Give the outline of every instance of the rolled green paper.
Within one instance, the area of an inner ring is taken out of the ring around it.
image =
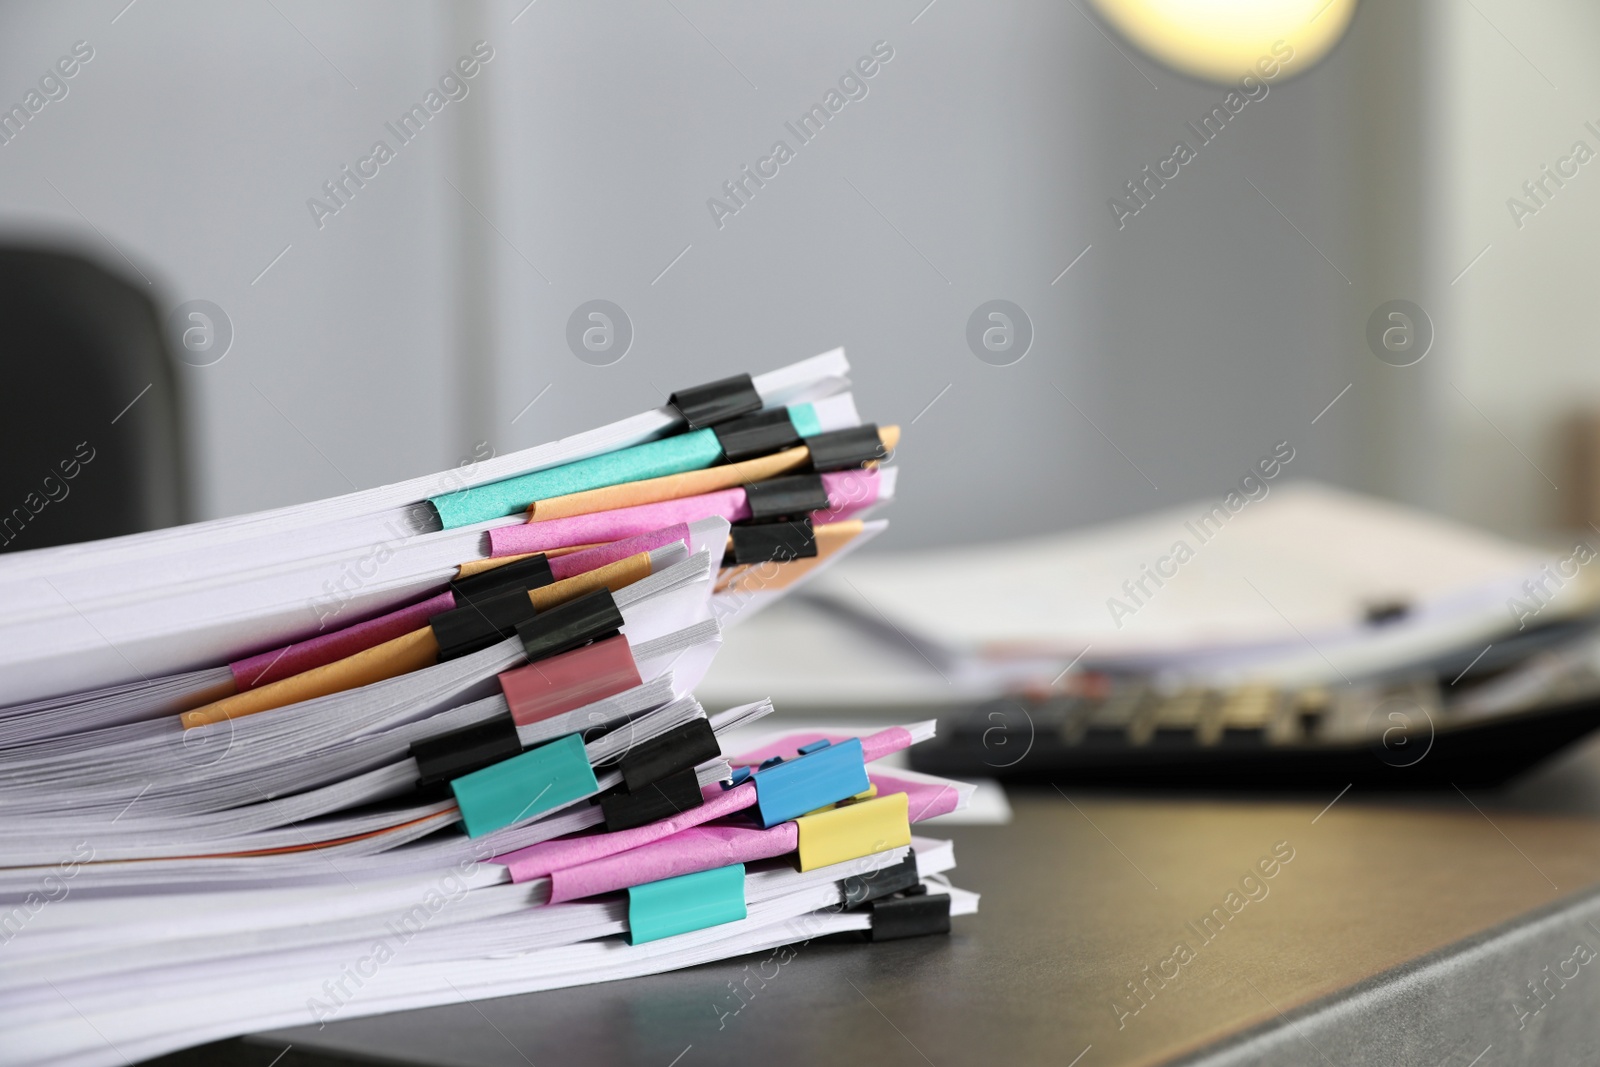
[[[429,498],[446,530],[522,512],[537,501],[578,492],[706,468],[721,460],[722,450],[714,428],[709,427],[492,483]],[[796,432],[803,437],[821,433],[821,425],[811,404],[797,404],[787,408]]]
[[[791,422],[795,429],[797,434],[803,438],[820,434],[823,430],[819,419],[812,404],[806,403],[788,406],[788,411]]]

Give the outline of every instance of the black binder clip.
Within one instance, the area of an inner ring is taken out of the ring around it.
[[[513,586],[471,598],[462,606],[432,617],[429,621],[438,644],[440,662],[460,657],[489,647],[517,632],[518,626],[537,615],[525,588]]]
[[[501,714],[487,721],[412,743],[409,750],[418,765],[418,786],[425,787],[438,785],[520,754],[523,750],[514,720],[509,714]]]
[[[521,639],[529,662],[535,662],[579,647],[614,633],[622,627],[624,620],[609,589],[601,588],[569,602],[550,609],[516,625],[515,632]]]
[[[720,745],[709,722],[700,717],[632,747],[620,762],[620,769],[626,789],[631,793],[638,792],[648,785],[721,756]]]
[[[811,512],[829,509],[830,501],[820,475],[813,473],[778,477],[744,485],[751,520],[757,523],[774,519],[809,516]]]
[[[724,566],[769,562],[787,562],[802,558],[812,558],[819,555],[811,519],[808,515],[804,519],[764,523],[736,524],[731,527],[731,549],[724,558]]]
[[[763,403],[748,374],[742,374],[672,393],[669,403],[683,418],[691,431],[726,422],[761,410]]]
[[[613,793],[601,799],[602,812],[608,833],[630,829],[676,815],[700,806],[704,801],[695,769],[691,767],[647,784],[638,791]]]
[[[787,408],[779,408],[739,418],[716,427],[715,431],[725,459],[729,462],[737,462],[801,445],[804,441],[794,426]]]
[[[875,942],[950,933],[950,895],[927,893],[924,888],[921,893],[907,893],[876,900],[867,905],[871,915],[870,941]]]
[[[858,907],[919,885],[920,881],[915,853],[909,853],[897,864],[844,880],[845,907]]]
[[[543,553],[451,581],[449,591],[455,595],[458,606],[513,587],[526,591],[552,584],[555,580],[548,559]]]
[[[818,472],[835,471],[860,467],[867,462],[883,460],[888,456],[876,424],[868,424],[811,436],[803,439],[809,450],[812,469]]]

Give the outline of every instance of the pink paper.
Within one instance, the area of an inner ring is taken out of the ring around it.
[[[540,843],[497,857],[495,862],[509,866],[513,881],[519,883],[646,845],[687,829],[753,806],[756,800],[756,784],[747,781],[734,789],[725,791],[716,783],[701,790],[706,803],[665,820],[614,833],[591,833]],[[911,746],[912,735],[902,727],[892,727],[862,739],[864,760],[869,762]],[[771,755],[793,756],[798,746],[823,737],[817,734],[793,734],[771,744],[759,754],[748,754],[731,761],[736,765],[757,764]],[[898,782],[890,792],[905,791],[906,783]],[[836,742],[847,738],[836,736],[828,739]]]
[[[496,557],[618,540],[653,531],[670,524],[687,523],[717,515],[733,523],[750,517],[744,489],[735,488],[678,499],[499,528],[489,531],[491,555]],[[820,476],[829,495],[830,509],[813,513],[814,523],[839,522],[876,502],[879,486],[877,469],[830,472]]]
[[[798,847],[798,826],[791,820],[768,829],[712,824],[692,827],[637,848],[551,872],[551,903],[591,896],[678,875],[787,854]],[[953,786],[896,778],[891,775],[868,774],[881,796],[904,792],[908,797],[909,821],[915,823],[954,810],[960,795]]]
[[[490,530],[491,556],[502,556],[578,545],[612,541],[645,533],[674,524],[685,524],[715,515],[734,521],[750,516],[744,490],[736,488],[699,495],[582,515],[533,522]]]
[[[454,596],[448,590],[423,601],[364,622],[230,663],[236,686],[240,692],[292,676],[355,654],[425,626],[429,618],[455,607]]]
[[[578,899],[675,876],[787,854],[798,847],[798,827],[792,820],[767,829],[721,825],[706,825],[689,828],[663,840],[630,851],[552,873],[550,903]]]
[[[960,793],[954,786],[942,783],[931,783],[918,780],[898,778],[890,774],[872,773],[868,777],[879,788],[879,796],[903,792],[908,795],[908,821],[914,824],[954,811],[959,803]]]
[[[676,541],[690,542],[691,536],[687,523],[678,523],[660,529],[589,549],[553,558],[549,561],[554,577],[559,580],[597,569],[641,552],[650,551]]]
[[[855,469],[825,473],[821,477],[830,501],[829,509],[812,513],[813,524],[818,525],[842,521],[876,503],[880,486],[878,469]]]
[[[453,594],[446,590],[424,601],[348,627],[235,661],[229,665],[237,688],[241,692],[307,671],[352,655],[425,626],[431,617],[457,607]],[[625,540],[551,559],[552,576],[559,580],[594,570],[623,558],[679,540],[688,542],[691,534],[686,523],[678,523]]]
[[[729,758],[733,766],[755,766],[774,756],[781,756],[786,759],[795,758],[799,747],[820,740],[827,740],[835,744],[848,740],[854,735],[801,732],[784,736],[759,749]],[[908,748],[913,742],[912,735],[903,727],[895,726],[861,738],[864,761],[870,763],[890,754]]]
[[[690,828],[753,806],[756,801],[755,784],[748,781],[733,789],[725,790],[716,783],[702,789],[704,804],[673,817],[623,831],[587,834],[538,843],[496,858],[494,862],[507,865],[514,881],[519,883],[550,874],[557,870],[578,866],[651,843]]]

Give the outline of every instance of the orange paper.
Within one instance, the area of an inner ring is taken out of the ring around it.
[[[794,472],[805,466],[809,458],[809,449],[800,446],[750,460],[535,501],[528,509],[529,521],[541,521],[676,499],[732,488]],[[899,429],[896,425],[879,428],[879,436],[886,450],[892,452],[898,443]]]
[[[728,592],[739,593],[780,590],[795,582],[863,531],[863,520],[856,519],[814,527],[818,555],[782,563],[774,562],[748,564],[725,568],[720,572],[714,591],[719,594]]]
[[[353,655],[276,682],[229,697],[184,713],[180,718],[185,729],[249,715],[356,688],[437,664],[438,645],[430,626],[421,628]],[[650,553],[642,552],[605,566],[531,591],[528,596],[536,610],[543,611],[604,587],[615,592],[651,574]]]

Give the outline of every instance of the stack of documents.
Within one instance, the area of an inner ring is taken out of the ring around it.
[[[911,825],[966,806],[969,787],[875,763],[933,735],[933,723],[914,723],[858,737],[800,734],[751,753],[725,755],[720,738],[773,710],[765,699],[709,715],[693,694],[725,631],[883,530],[869,512],[894,496],[896,428],[862,423],[851,399],[839,350],[754,378],[742,375],[674,394],[667,406],[566,440],[416,480],[303,506],[0,558],[0,960],[0,1063],[117,1064],[241,1032],[652,973],[852,930],[879,939],[943,932],[977,901],[942,877],[955,863],[948,843],[912,836]]]

